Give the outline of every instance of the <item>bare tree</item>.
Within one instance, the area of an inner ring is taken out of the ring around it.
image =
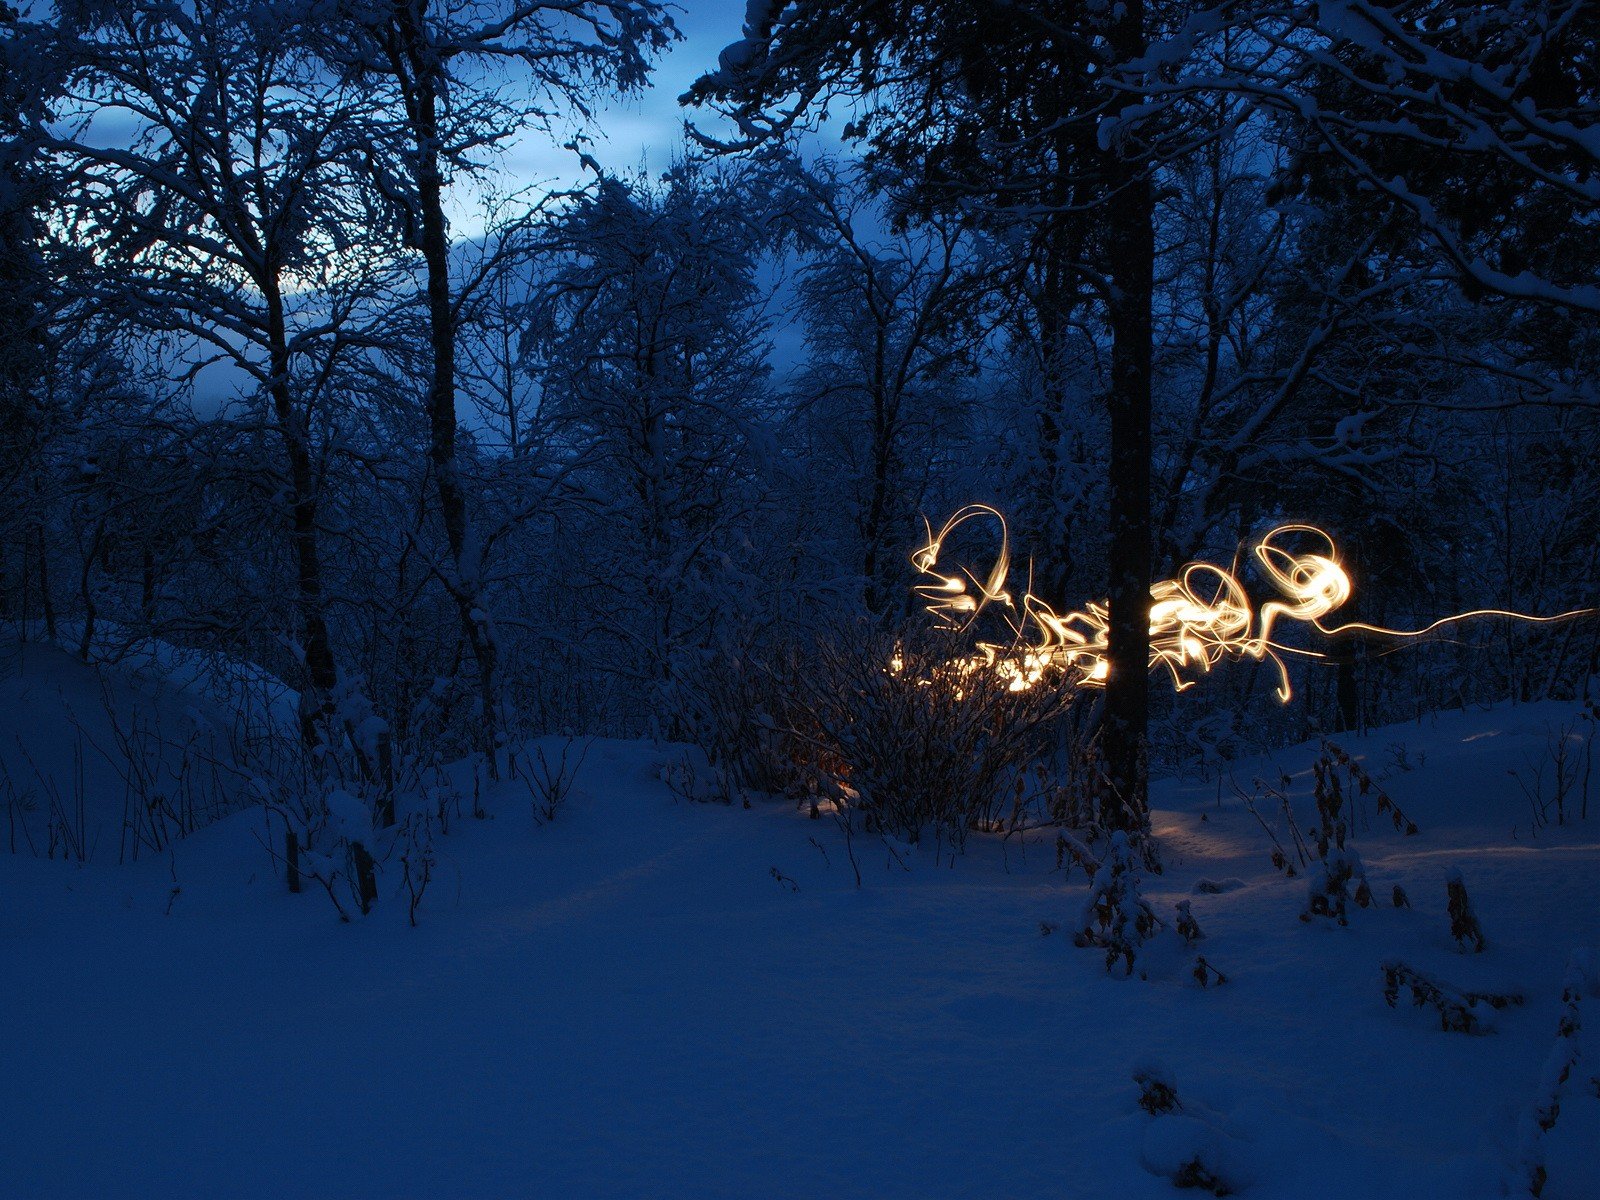
[[[685,164],[663,186],[606,179],[551,225],[548,248],[554,259],[534,303],[527,344],[542,396],[541,417],[558,452],[573,461],[589,516],[579,525],[587,562],[561,566],[566,583],[602,597],[595,609],[603,639],[621,642],[618,669],[645,682],[645,720],[657,733],[673,732],[677,670],[694,645],[706,642],[723,606],[713,566],[734,537],[732,526],[755,502],[755,459],[764,436],[760,415],[766,393],[766,324],[754,270],[765,233],[758,188]]]
[[[382,218],[357,170],[366,103],[359,87],[327,77],[306,48],[304,28],[291,8],[264,19],[261,9],[224,0],[193,4],[68,5],[61,31],[73,66],[62,114],[70,123],[52,147],[71,167],[59,233],[64,244],[91,247],[102,269],[87,278],[87,302],[155,335],[177,336],[194,345],[189,375],[220,358],[252,380],[278,443],[297,601],[303,737],[314,743],[339,678],[326,609],[311,385],[340,353],[369,343],[363,299],[372,293],[361,239],[382,234]]]
[[[332,6],[322,51],[361,87],[382,81],[387,114],[369,127],[371,172],[404,224],[406,243],[422,257],[431,367],[426,399],[430,469],[448,556],[436,572],[452,597],[477,668],[483,750],[496,773],[501,721],[497,686],[498,646],[483,586],[483,543],[474,533],[457,450],[457,351],[461,305],[472,284],[458,286],[453,276],[446,204],[447,178],[469,179],[480,171],[483,156],[530,126],[549,128],[554,121],[586,112],[586,99],[602,88],[634,89],[644,84],[651,57],[676,35],[664,5],[654,0],[521,0],[486,5],[473,0],[347,0]],[[520,95],[493,80],[521,67]]]
[[[1076,305],[1083,284],[1095,294],[1111,347],[1106,393],[1109,433],[1107,544],[1110,635],[1102,743],[1111,799],[1102,818],[1111,826],[1139,829],[1146,823],[1151,511],[1151,401],[1156,197],[1150,167],[1171,149],[1163,124],[1128,103],[1152,69],[1145,58],[1156,29],[1180,21],[1188,6],[1131,0],[1113,5],[1062,6],[1055,3],[918,4],[907,1],[866,6],[805,0],[785,6],[752,6],[744,39],[725,50],[718,69],[698,81],[685,100],[718,105],[739,127],[738,148],[788,136],[837,101],[855,106],[845,134],[865,143],[884,180],[911,194],[911,211],[959,207],[991,212],[1004,224],[1048,234],[1049,260],[1061,273],[1049,294],[1064,307]],[[1068,213],[1089,219],[1080,239],[1071,235]],[[1062,311],[1059,327],[1070,330],[1070,312]]]
[[[1303,138],[1288,183],[1307,186],[1341,172],[1404,213],[1469,290],[1591,314],[1600,313],[1600,283],[1589,229],[1600,202],[1600,147],[1593,134],[1599,112],[1596,16],[1589,5],[1563,0],[1409,2],[1250,0],[1221,4],[1180,29],[1151,55],[1170,69],[1148,74],[1136,90],[1154,106],[1199,93],[1226,92],[1281,115]],[[1214,47],[1222,37],[1227,44],[1216,57],[1169,53],[1200,38]]]
[[[795,166],[812,206],[798,291],[809,356],[794,385],[798,427],[811,431],[808,442],[828,485],[817,501],[829,509],[848,496],[857,545],[853,548],[867,610],[878,615],[902,616],[911,597],[907,553],[932,476],[951,465],[939,456],[961,437],[960,384],[974,371],[991,318],[987,276],[978,268],[973,236],[958,219],[935,219],[913,233],[895,236],[874,234],[877,218],[867,188],[821,163],[807,172]]]

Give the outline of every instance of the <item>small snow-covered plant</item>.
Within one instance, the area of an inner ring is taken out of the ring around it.
[[[692,750],[660,764],[658,769],[659,777],[673,795],[680,801],[695,803],[718,802],[731,804],[731,798],[719,794],[717,786],[718,780],[715,770],[702,770],[696,761],[696,756]]]
[[[100,677],[100,697],[109,741],[97,741],[73,713],[70,718],[80,738],[91,746],[124,784],[123,812],[118,863],[137,860],[141,852],[166,853],[171,844],[238,807],[215,764],[204,745],[200,723],[191,718],[186,729],[166,730],[159,706],[129,708],[116,700],[109,679]]]
[[[1426,753],[1421,751],[1413,753],[1404,741],[1397,741],[1389,744],[1386,748],[1390,761],[1390,773],[1406,773],[1423,767],[1426,762]]]
[[[731,806],[738,800],[747,809],[750,805],[746,791],[737,783],[733,772],[724,765],[711,762],[694,747],[685,749],[674,758],[658,764],[657,775],[678,799],[685,802]]]
[[[1298,873],[1295,865],[1308,874],[1307,904],[1300,917],[1303,922],[1319,916],[1346,926],[1350,901],[1363,908],[1373,905],[1374,895],[1361,856],[1354,847],[1358,799],[1375,794],[1377,812],[1389,818],[1396,830],[1412,836],[1418,829],[1354,758],[1336,743],[1324,739],[1321,752],[1313,764],[1313,794],[1318,820],[1309,837],[1303,836],[1286,793],[1290,782],[1286,774],[1278,787],[1257,780],[1254,796],[1236,787],[1236,792],[1272,842],[1272,864],[1291,878]],[[1293,856],[1257,806],[1263,797],[1276,803],[1293,845]],[[1396,890],[1396,905],[1403,903],[1403,893]]]
[[[395,794],[397,783],[397,766],[393,736],[389,724],[375,713],[359,677],[341,677],[330,699],[331,706],[324,726],[324,763],[369,797],[374,823],[382,829],[396,823]]]
[[[1486,941],[1459,868],[1450,867],[1446,876],[1448,914],[1450,919],[1450,931],[1460,949],[1465,950],[1468,943],[1472,943],[1475,953],[1486,950]]]
[[[460,790],[449,777],[435,756],[425,767],[419,763],[416,775],[416,790],[419,800],[438,825],[439,833],[449,836],[452,819],[459,820],[461,816],[463,796]]]
[[[18,748],[27,760],[46,800],[45,844],[48,858],[53,859],[59,854],[66,858],[86,863],[94,850],[87,837],[83,759],[83,737],[81,730],[74,743],[70,801],[62,797],[58,782],[52,774],[41,769],[18,738]],[[32,852],[38,853],[28,826],[27,815],[36,809],[33,789],[28,789],[19,794],[11,784],[8,771],[5,784],[13,802],[10,811],[12,821],[11,838],[14,847],[19,823]]]
[[[1055,845],[1057,871],[1066,869],[1069,861],[1078,865],[1091,880],[1100,868],[1100,859],[1088,845],[1074,834],[1064,829],[1058,829]]]
[[[1077,924],[1073,942],[1080,947],[1092,946],[1104,950],[1106,970],[1110,971],[1119,961],[1124,964],[1124,977],[1132,974],[1137,952],[1163,924],[1140,892],[1142,877],[1139,857],[1125,831],[1117,830],[1110,835],[1106,852],[1091,880],[1090,891]]]
[[[424,863],[435,827],[445,831],[452,806],[459,812],[460,801],[436,757],[415,752],[415,742],[397,740],[390,723],[375,712],[359,676],[343,676],[314,712],[302,715],[301,728],[292,732],[271,721],[236,729],[231,748],[233,761],[249,774],[250,788],[268,814],[268,849],[282,868],[289,891],[298,893],[306,880],[320,884],[344,921],[355,911],[368,913],[379,897],[379,867],[399,856],[414,911],[426,887]]]
[[[1205,937],[1189,905],[1191,901],[1178,901],[1178,921],[1173,927],[1184,941],[1184,946],[1192,946]],[[1227,976],[1206,961],[1205,954],[1195,955],[1194,969],[1188,972],[1201,987],[1209,987],[1213,984],[1226,984]]]
[[[1314,780],[1314,795],[1319,821],[1316,842],[1319,857],[1326,859],[1331,847],[1342,850],[1349,835],[1348,816],[1344,786],[1332,756],[1326,751],[1326,742],[1324,754],[1313,764]]]
[[[1466,991],[1431,976],[1399,960],[1387,960],[1383,965],[1385,1002],[1395,1008],[1402,988],[1410,990],[1413,1007],[1431,1005],[1439,1014],[1442,1031],[1480,1034],[1492,1031],[1493,1025],[1484,1009],[1497,1010],[1522,1003],[1521,995]]]
[[[332,900],[342,920],[349,920],[353,912],[368,914],[380,895],[380,873],[387,872],[396,896],[407,899],[408,917],[413,926],[435,870],[434,837],[449,832],[451,818],[461,816],[464,797],[434,754],[416,753],[412,742],[401,743],[390,736],[387,724],[369,714],[365,719],[340,721],[349,739],[307,751],[297,742],[280,756],[277,773],[256,781],[269,811],[285,823],[285,873],[292,891],[302,878],[317,882]],[[483,761],[474,760],[475,784]]]
[[[1308,847],[1293,813],[1286,791],[1257,778],[1254,782],[1255,793],[1247,793],[1235,783],[1234,788],[1235,793],[1260,826],[1272,845],[1270,860],[1275,868],[1293,879],[1310,864],[1311,857]],[[1271,804],[1281,815],[1294,849],[1293,858],[1285,847],[1276,830],[1262,814],[1258,801]]]
[[[364,801],[345,789],[336,787],[326,794],[324,801],[327,817],[323,832],[332,834],[332,843],[323,854],[311,849],[302,855],[302,863],[314,863],[331,879],[342,871],[352,885],[356,901],[362,914],[368,913],[377,898],[376,863],[369,848],[374,842],[373,811]],[[346,864],[338,864],[341,852]]]
[[[321,886],[343,921],[350,920],[350,904],[366,912],[376,895],[375,866],[360,842],[353,845],[347,836],[353,807],[360,803],[344,794],[324,794],[310,788],[301,788],[284,779],[270,779],[258,775],[250,782],[268,816],[268,850],[282,864],[288,891],[298,894],[308,880]],[[281,821],[284,830],[281,855],[272,844],[273,826]],[[362,810],[362,827],[370,839],[371,815]]]
[[[1533,1104],[1520,1120],[1517,1151],[1506,1180],[1508,1194],[1541,1197],[1547,1178],[1543,1138],[1556,1124],[1567,1084],[1581,1057],[1582,1002],[1586,996],[1600,996],[1600,966],[1591,950],[1573,950],[1566,965],[1556,1039],[1544,1062]],[[1590,1084],[1595,1094],[1600,1097],[1600,1066]]]
[[[353,688],[340,692],[339,703],[319,715],[322,737],[314,746],[285,730],[254,730],[234,741],[234,761],[249,772],[249,789],[268,815],[265,843],[275,862],[281,864],[288,890],[298,893],[307,881],[320,885],[344,921],[355,911],[366,914],[379,897],[379,861],[390,859],[406,840],[405,831],[396,828],[402,801],[411,809],[427,792],[419,757],[397,754],[386,724],[366,709]]]
[[[1180,1189],[1199,1189],[1220,1197],[1231,1195],[1234,1190],[1217,1168],[1207,1162],[1204,1154],[1197,1150],[1182,1162],[1172,1177],[1173,1186]]]
[[[1083,829],[1098,825],[1110,807],[1111,796],[1093,706],[1079,705],[1068,707],[1060,724],[1053,761],[1035,763],[1036,794],[1043,799],[1043,807],[1050,819],[1069,827]]]
[[[1329,849],[1321,860],[1321,871],[1312,871],[1308,885],[1307,905],[1300,918],[1308,922],[1314,917],[1330,918],[1342,926],[1348,924],[1347,908],[1349,901],[1354,900],[1358,907],[1369,907],[1372,903],[1372,894],[1359,853],[1353,847]]]
[[[436,861],[433,850],[432,814],[425,810],[418,810],[408,814],[400,824],[398,832],[399,858],[402,869],[402,885],[408,897],[408,920],[414,928],[417,924],[417,912],[431,879]]]
[[[578,773],[594,740],[585,740],[574,755],[574,738],[565,738],[558,753],[547,753],[543,746],[535,745],[531,764],[513,760],[511,769],[514,776],[522,779],[532,794],[535,821],[551,823],[570,795]]]
[[[11,775],[10,770],[4,759],[0,757],[0,794],[4,794],[7,816],[9,852],[16,855],[19,845],[18,837],[19,829],[30,851],[36,854],[27,820],[28,815],[37,809],[31,789],[18,789]]]
[[[1205,937],[1191,911],[1191,903],[1188,899],[1175,902],[1177,914],[1175,929],[1186,945],[1190,946]]]
[[[1155,1066],[1145,1066],[1133,1071],[1133,1079],[1140,1089],[1139,1107],[1152,1116],[1173,1111],[1181,1107],[1171,1073],[1164,1068]]]
[[[1334,741],[1323,739],[1323,753],[1315,767],[1319,815],[1323,815],[1324,792],[1331,811],[1328,815],[1336,828],[1352,819],[1347,809],[1343,817],[1338,815],[1348,792],[1357,797],[1375,796],[1376,813],[1388,817],[1395,830],[1409,836],[1417,835],[1418,827],[1401,810],[1361,763]],[[1332,832],[1325,817],[1324,836]],[[1405,761],[1404,748],[1402,743],[1400,759]],[[1346,781],[1341,785],[1341,773]]]
[[[1143,1132],[1140,1160],[1149,1172],[1167,1179],[1178,1189],[1200,1189],[1217,1196],[1229,1196],[1249,1183],[1252,1175],[1239,1152],[1239,1144],[1216,1117],[1201,1106],[1188,1107],[1179,1099],[1172,1076],[1163,1068],[1145,1066],[1134,1071],[1133,1080],[1140,1090],[1137,1104],[1151,1117]]]

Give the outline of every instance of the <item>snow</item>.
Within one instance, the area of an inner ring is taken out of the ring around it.
[[[1300,920],[1305,884],[1270,867],[1264,835],[1225,781],[1162,781],[1154,791],[1167,872],[1144,877],[1145,897],[1165,920],[1187,899],[1226,984],[1201,989],[1174,947],[1140,960],[1146,979],[1106,974],[1100,953],[1039,932],[1043,921],[1068,926],[1088,891],[1082,872],[1058,873],[1049,830],[1024,843],[977,835],[954,865],[924,849],[854,840],[865,884],[857,890],[838,827],[774,800],[733,807],[679,803],[659,777],[678,748],[599,739],[554,822],[536,823],[527,787],[512,781],[486,792],[489,819],[452,825],[414,930],[392,865],[372,916],[342,925],[318,889],[289,896],[263,848],[260,811],[238,812],[135,864],[0,856],[0,993],[6,997],[0,1196],[28,1196],[1053,1197],[1166,1197],[1188,1156],[1212,1161],[1247,1197],[1496,1197],[1553,1050],[1569,953],[1600,943],[1600,818],[1529,835],[1526,799],[1510,777],[1575,710],[1546,703],[1456,714],[1343,741],[1422,830],[1415,838],[1358,823],[1356,839],[1380,906],[1350,910],[1348,927]],[[1466,989],[1523,992],[1483,1038],[1443,1033],[1429,1012],[1383,1004],[1380,963],[1394,957]],[[1544,1147],[1550,1200],[1600,1197],[1600,1101],[1582,1092],[1594,1053],[1576,1070]],[[1460,954],[1449,935],[1444,880],[1459,869],[1490,940],[1484,954]],[[47,709],[5,707],[0,740],[61,754]],[[1231,766],[1239,785],[1285,771],[1305,798],[1315,746]],[[1173,1083],[1180,1108],[1157,1116],[1140,1111],[1133,1071],[1150,1063]],[[33,657],[27,667],[74,687],[72,664]],[[1391,884],[1403,885],[1414,908],[1388,908]],[[1600,999],[1584,1015],[1600,1030]]]
[[[1339,419],[1335,424],[1334,439],[1339,446],[1354,446],[1360,442],[1365,425],[1378,415],[1376,410],[1368,410],[1363,412],[1349,414]]]
[[[1182,1113],[1157,1114],[1144,1131],[1140,1160],[1151,1173],[1177,1182],[1188,1172],[1199,1173],[1227,1192],[1236,1192],[1249,1185],[1252,1177],[1249,1167],[1249,1147],[1214,1124]]]
[[[330,791],[326,798],[329,815],[342,837],[351,842],[370,843],[373,825],[368,807],[345,790],[336,788]]]
[[[238,712],[254,710],[254,720],[282,720],[285,709],[292,714],[293,696],[260,673],[214,663],[158,642],[123,648],[117,663],[88,668],[73,654],[52,645],[0,641],[0,695],[0,803],[5,809],[5,850],[48,852],[53,803],[64,813],[74,845],[82,841],[82,856],[112,863],[139,850],[120,836],[129,803],[161,793],[177,807],[182,792],[198,810],[224,806],[243,779],[208,769],[209,761],[224,758],[231,736],[242,727]],[[161,744],[161,769],[150,772],[142,787],[129,777],[129,752]]]

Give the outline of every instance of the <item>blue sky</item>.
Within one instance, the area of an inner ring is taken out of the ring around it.
[[[643,164],[653,173],[663,170],[683,145],[683,125],[686,115],[709,127],[715,119],[706,111],[681,108],[677,99],[699,75],[715,67],[720,50],[741,37],[746,0],[687,0],[673,16],[683,37],[659,60],[648,88],[641,94],[601,105],[589,134],[593,140],[591,151],[608,171],[628,171]],[[575,157],[560,144],[565,138],[534,131],[522,138],[508,153],[504,166],[512,182],[574,181],[581,175]]]

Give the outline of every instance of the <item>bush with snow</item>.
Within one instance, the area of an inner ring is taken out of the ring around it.
[[[1440,980],[1396,958],[1383,963],[1384,998],[1389,1007],[1396,1007],[1402,989],[1409,990],[1413,1007],[1432,1006],[1439,1014],[1441,1031],[1480,1034],[1491,1032],[1495,1027],[1490,1012],[1523,1003],[1522,995],[1515,993],[1495,993],[1464,990]]]
[[[1104,951],[1106,970],[1121,962],[1124,976],[1133,974],[1135,959],[1141,947],[1162,928],[1162,923],[1141,893],[1141,864],[1126,832],[1119,830],[1111,834],[1106,852],[1090,882],[1089,893],[1077,922],[1073,941],[1080,947],[1095,947]]]
[[[1487,944],[1473,905],[1467,891],[1462,873],[1458,867],[1451,866],[1447,871],[1446,877],[1447,899],[1447,909],[1450,921],[1450,931],[1459,948],[1464,950],[1470,942],[1475,952],[1484,952]]]
[[[1141,1135],[1139,1160],[1148,1172],[1170,1180],[1176,1188],[1202,1190],[1217,1196],[1231,1196],[1255,1180],[1244,1141],[1228,1129],[1228,1123],[1219,1115],[1181,1101],[1170,1073],[1158,1067],[1144,1067],[1133,1073],[1140,1090],[1139,1105],[1150,1117]]]
[[[1548,1179],[1544,1139],[1557,1123],[1565,1093],[1580,1062],[1587,1062],[1589,1093],[1600,1099],[1600,1063],[1585,1055],[1583,1027],[1584,1001],[1600,1001],[1600,960],[1592,950],[1578,948],[1569,957],[1565,970],[1556,1038],[1544,1062],[1532,1105],[1519,1122],[1517,1149],[1506,1180],[1508,1194],[1540,1198]]]

